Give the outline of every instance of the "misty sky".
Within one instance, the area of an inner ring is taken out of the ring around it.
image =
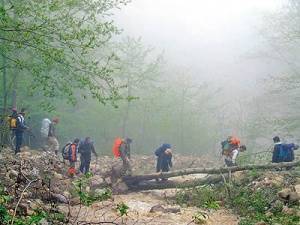
[[[124,35],[136,37],[141,37],[145,44],[153,46],[160,50],[164,50],[166,60],[172,65],[175,65],[186,69],[200,80],[210,80],[224,82],[230,82],[239,87],[242,83],[243,88],[247,88],[251,89],[257,80],[265,76],[278,72],[277,68],[272,65],[270,61],[264,59],[252,57],[263,49],[268,49],[265,39],[260,33],[262,28],[265,24],[264,20],[266,15],[279,9],[283,1],[281,0],[134,0],[129,4],[116,14],[117,24],[124,29]]]

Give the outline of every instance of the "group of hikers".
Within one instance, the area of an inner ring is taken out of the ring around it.
[[[221,144],[222,151],[221,153],[224,158],[225,165],[229,167],[236,166],[237,166],[237,158],[240,152],[242,152],[246,151],[246,147],[245,145],[241,145],[240,142],[239,138],[233,136],[229,136],[226,140],[222,141]],[[273,137],[274,147],[272,153],[272,163],[288,162],[292,162],[295,158],[294,150],[298,150],[299,146],[293,143],[286,144],[281,142],[279,137],[277,136]]]
[[[76,138],[64,145],[61,151],[63,159],[69,161],[69,168],[68,173],[71,177],[80,172],[85,174],[90,171],[90,165],[92,154],[98,157],[93,142],[90,137],[86,137],[82,140]],[[45,151],[51,151],[58,156],[59,148],[59,143],[56,134],[55,127],[59,122],[59,118],[56,117],[51,120],[47,118],[43,119],[41,129],[42,149]],[[221,153],[224,158],[224,162],[227,167],[237,166],[237,158],[240,152],[246,151],[246,146],[241,144],[239,138],[230,135],[227,139],[221,142],[221,146],[222,150]],[[121,159],[122,165],[123,175],[132,175],[132,169],[130,163],[130,146],[133,140],[129,138],[119,138],[119,137],[114,140],[112,151],[115,158]],[[19,154],[23,138],[23,134],[26,129],[28,129],[25,122],[25,109],[23,109],[18,113],[16,109],[13,109],[10,117],[9,115],[9,123],[12,131],[16,138],[15,154]],[[285,144],[280,141],[280,138],[277,136],[273,138],[274,146],[272,160],[273,163],[286,162],[290,162],[294,160],[294,150],[298,149],[299,146],[293,143]],[[170,144],[164,143],[154,152],[157,159],[156,168],[156,172],[168,172],[172,166],[172,149]],[[79,153],[80,155],[80,162],[79,171],[76,170],[76,164]]]

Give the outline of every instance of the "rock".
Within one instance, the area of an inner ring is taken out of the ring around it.
[[[100,186],[104,183],[104,179],[100,176],[98,175],[96,175],[92,177],[90,184],[91,188],[95,188]]]
[[[165,212],[165,209],[162,205],[158,204],[160,205],[156,205],[152,207],[151,208],[149,212],[151,213],[158,212]]]
[[[55,200],[60,203],[68,204],[69,202],[66,197],[60,194],[52,193],[51,192],[51,197]]]
[[[176,213],[180,212],[180,207],[165,207],[160,204],[159,204],[157,205],[156,205],[152,207],[151,208],[149,212],[152,213],[156,212],[171,213]]]
[[[282,191],[278,192],[278,196],[283,200],[290,203],[294,203],[300,200],[300,196],[297,192],[293,191],[290,189],[283,189]]]
[[[299,196],[297,192],[291,192],[289,196],[289,200],[288,198],[289,203],[294,203],[300,200],[300,194]]]
[[[60,174],[56,172],[54,172],[54,178],[60,180],[64,179],[62,174]]]
[[[19,173],[15,170],[13,170],[13,169],[9,171],[8,176],[8,177],[12,179],[18,176]]]
[[[278,191],[278,195],[281,199],[285,200],[288,200],[289,194],[290,196],[291,190],[287,188],[285,189],[284,189],[279,192]]]
[[[287,207],[288,206],[284,206],[282,210],[283,213],[287,215],[296,215],[296,213],[297,213],[295,209]]]
[[[295,188],[295,192],[300,196],[300,184],[296,185],[293,187]]]
[[[107,178],[106,177],[104,181],[109,185],[113,184],[112,183],[111,179],[112,178],[108,177]]]
[[[180,207],[167,207],[166,209],[165,207],[165,212],[170,213],[179,213],[181,211]]]

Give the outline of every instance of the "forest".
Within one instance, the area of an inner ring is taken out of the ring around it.
[[[131,0],[0,0],[0,111],[1,120],[0,141],[3,149],[10,145],[11,133],[6,118],[15,110],[26,109],[26,124],[29,128],[24,134],[24,145],[41,153],[43,144],[40,132],[43,118],[59,118],[56,131],[60,149],[69,141],[91,137],[97,154],[102,158],[103,167],[112,163],[106,157],[113,157],[111,148],[116,137],[132,138],[131,151],[137,161],[133,170],[139,175],[150,176],[149,180],[161,177],[154,174],[154,151],[164,143],[170,143],[178,163],[174,168],[180,170],[195,166],[206,168],[222,166],[214,164],[221,159],[221,142],[229,136],[238,136],[247,147],[246,157],[262,152],[269,152],[274,148],[273,137],[278,135],[284,142],[300,144],[300,81],[298,56],[300,36],[300,2],[296,0],[239,1],[235,0],[222,1],[170,0],[165,1]],[[211,189],[182,191],[176,195],[178,204],[197,206],[198,202],[191,202],[188,195],[206,196],[219,189],[215,186]],[[246,175],[254,179],[259,177],[256,170]],[[93,169],[102,173],[97,159]],[[211,204],[224,198],[214,196]],[[7,157],[9,163],[13,159],[4,154],[0,161]],[[297,223],[281,223],[276,220],[276,224],[293,225]],[[0,203],[3,195],[0,180]],[[244,197],[233,191],[231,196]],[[255,160],[249,158],[247,162],[255,164]],[[228,194],[227,188],[219,192]],[[278,166],[262,166],[272,169]],[[287,169],[290,164],[281,166]],[[146,162],[151,162],[150,169]],[[292,174],[293,179],[299,175]],[[219,176],[218,181],[225,179]],[[76,187],[83,185],[77,182]],[[297,162],[291,166],[299,166]],[[234,189],[244,193],[242,189]],[[299,154],[295,152],[297,160]],[[271,220],[267,224],[274,224]]]

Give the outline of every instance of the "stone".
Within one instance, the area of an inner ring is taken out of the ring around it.
[[[102,184],[103,186],[104,180],[101,176],[97,175],[93,176],[91,180],[90,185],[93,189],[94,188],[101,186]]]
[[[289,196],[289,197],[288,201],[291,203],[295,203],[300,200],[300,194],[299,196],[297,192],[291,192]]]
[[[279,192],[278,191],[278,195],[281,199],[285,200],[288,200],[289,194],[290,196],[291,190],[287,188],[285,189],[284,189]]]
[[[60,174],[56,172],[54,172],[54,178],[60,180],[64,179],[62,174]]]
[[[18,176],[18,172],[17,171],[12,169],[12,170],[9,171],[8,176],[8,177],[12,179]]]
[[[284,206],[282,210],[282,214],[283,213],[287,215],[296,215],[296,213],[297,213],[295,209],[287,207],[288,206]]]
[[[162,205],[158,204],[160,205],[156,205],[152,207],[151,208],[149,212],[151,213],[158,212],[165,212],[165,209]]]
[[[66,197],[60,194],[52,193],[51,192],[51,197],[55,200],[60,203],[68,204],[69,202]]]

